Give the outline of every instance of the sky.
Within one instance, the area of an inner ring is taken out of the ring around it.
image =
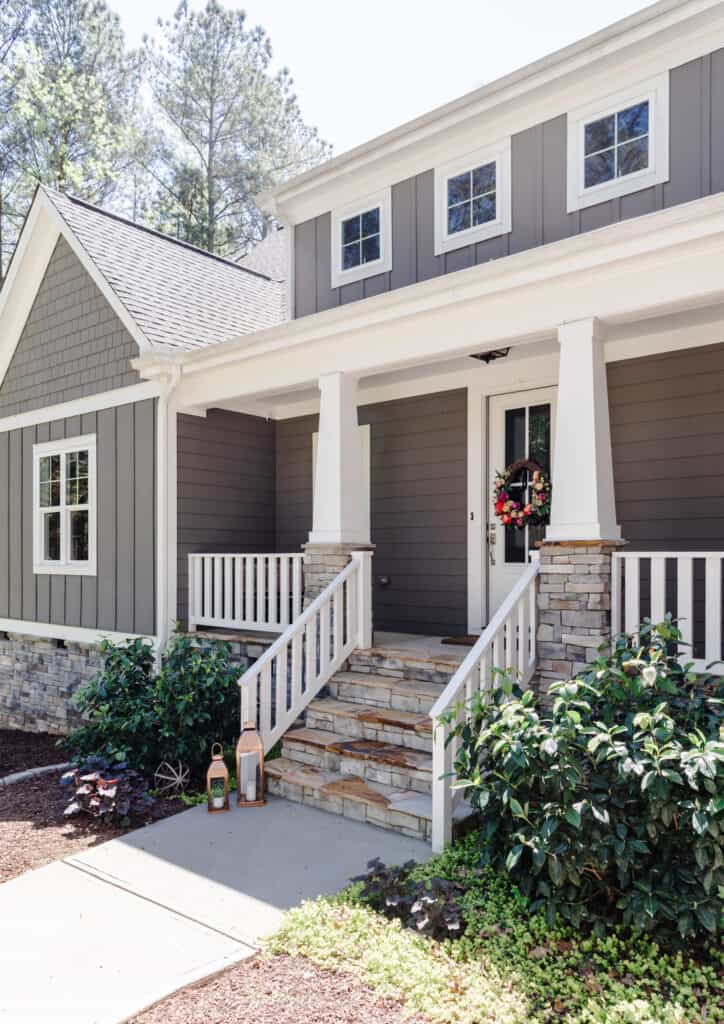
[[[315,126],[338,154],[647,6],[646,0],[608,0],[604,5],[586,0],[447,0],[249,0],[245,3],[226,0],[227,6],[245,9],[249,25],[262,25],[270,36],[276,65],[290,68],[305,121]],[[179,0],[109,0],[109,5],[120,14],[129,46],[139,45],[144,34],[154,34],[158,18],[170,18]],[[192,8],[204,7],[205,0],[189,0]]]

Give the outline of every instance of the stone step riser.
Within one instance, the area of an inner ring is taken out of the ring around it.
[[[431,772],[377,761],[372,758],[363,758],[351,757],[292,741],[284,740],[282,748],[282,756],[307,765],[324,770],[336,771],[393,787],[397,789],[407,789],[424,794],[431,793]]]
[[[316,711],[311,708],[307,712],[306,722],[307,728],[340,733],[351,739],[359,739],[372,740],[404,747],[408,749],[432,753],[432,737],[430,732],[416,732],[410,729],[397,728],[390,724],[375,722],[365,722],[357,719]]]
[[[397,833],[429,842],[431,837],[431,823],[426,819],[399,813],[374,804],[367,804],[338,797],[322,794],[310,787],[305,787],[270,777],[267,780],[267,791],[272,794],[354,820],[361,821],[384,828]]]
[[[356,651],[350,657],[348,663],[348,670],[357,673],[368,673],[391,678],[414,680],[429,683],[445,685],[450,681],[456,669],[443,666],[437,666],[433,663],[402,657],[391,657],[371,652],[362,652]]]
[[[393,689],[384,690],[377,686],[367,686],[361,683],[336,682],[333,678],[327,687],[330,696],[346,702],[415,713],[424,714],[428,712],[432,702],[428,696],[416,696],[397,692]]]

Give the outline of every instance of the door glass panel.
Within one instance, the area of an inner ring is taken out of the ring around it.
[[[546,475],[550,475],[550,439],[551,411],[550,404],[529,407],[529,458],[539,464]]]
[[[505,410],[505,455],[506,467],[518,460],[526,457],[526,408]],[[505,526],[505,563],[524,563],[526,559],[525,531],[509,526]],[[524,485],[520,480],[510,484],[508,489],[511,498],[517,501],[522,501]]]
[[[530,459],[538,464],[546,475],[550,475],[551,425],[551,407],[549,403],[507,410],[505,414],[505,458],[507,467],[520,459]],[[529,551],[544,539],[545,525],[520,529],[509,526],[503,527],[505,534],[505,562],[509,564],[527,564]],[[522,503],[529,501],[529,485],[528,474],[524,471],[508,488],[511,498]]]

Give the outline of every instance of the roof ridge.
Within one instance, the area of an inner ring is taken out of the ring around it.
[[[260,278],[275,285],[280,284],[267,274],[247,268],[236,262],[164,233],[128,218],[98,206],[82,198],[41,185],[42,189],[52,195],[58,195],[74,204],[131,227],[183,248],[191,252],[204,256],[244,273]]]

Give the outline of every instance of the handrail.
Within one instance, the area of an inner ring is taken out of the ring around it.
[[[459,744],[448,740],[455,725],[439,720],[452,709],[458,708],[458,720],[467,713],[465,707],[475,692],[494,689],[496,669],[516,671],[523,686],[528,684],[535,670],[536,660],[536,582],[540,569],[538,559],[534,559],[511,590],[487,627],[455,673],[430,712],[434,727],[433,741],[432,802],[432,843],[434,852],[439,852],[451,841],[454,807],[460,791],[453,793],[450,776],[453,770]]]
[[[294,722],[357,646],[370,646],[371,596],[371,551],[354,551],[350,562],[344,568],[239,679],[242,703],[242,721],[256,721],[267,752]]]

